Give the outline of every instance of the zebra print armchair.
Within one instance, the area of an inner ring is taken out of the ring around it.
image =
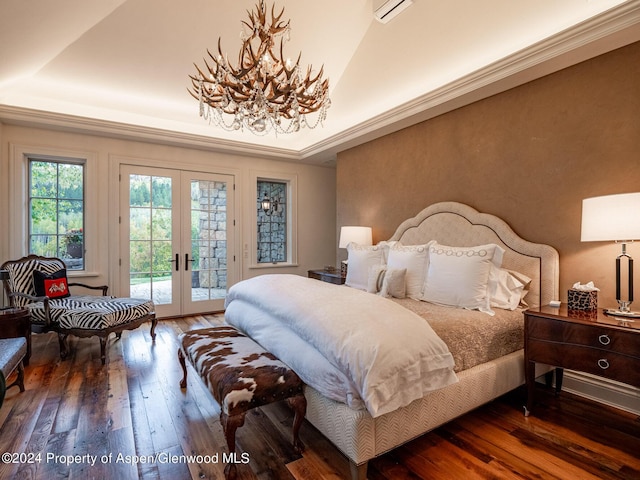
[[[92,286],[77,282],[69,283],[66,274],[66,266],[60,258],[30,255],[16,260],[5,261],[0,268],[9,272],[9,278],[3,281],[4,287],[10,306],[28,308],[31,315],[32,329],[35,333],[52,331],[58,334],[61,358],[65,359],[69,353],[67,336],[87,337],[98,336],[100,340],[102,365],[106,363],[106,345],[110,334],[114,332],[119,339],[124,330],[133,330],[145,322],[151,321],[151,337],[155,342],[155,329],[157,322],[155,315],[155,306],[151,300],[128,298],[120,298],[109,296],[107,286]],[[71,295],[69,287],[73,286],[98,291],[99,295]]]

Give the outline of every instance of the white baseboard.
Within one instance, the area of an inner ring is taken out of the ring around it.
[[[565,370],[562,388],[568,392],[624,410],[640,416],[640,389],[624,384],[585,373],[568,370]]]

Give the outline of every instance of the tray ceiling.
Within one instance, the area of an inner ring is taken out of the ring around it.
[[[332,105],[324,127],[291,135],[257,137],[249,133],[226,132],[209,125],[198,116],[198,103],[187,94],[188,75],[194,72],[193,63],[201,64],[207,49],[215,50],[219,36],[231,60],[238,54],[240,23],[255,4],[255,0],[55,0],[2,0],[0,8],[0,121],[44,121],[64,127],[134,135],[150,135],[160,131],[165,137],[205,147],[234,150],[293,159],[326,159],[338,150],[439,113],[444,108],[456,107],[456,100],[473,91],[494,92],[488,86],[550,60],[542,54],[559,44],[551,58],[566,56],[566,50],[590,50],[575,60],[640,39],[638,24],[639,1],[610,0],[460,0],[453,2],[414,0],[413,5],[385,26],[374,19],[372,0],[276,0],[276,7],[283,7],[292,27],[291,41],[284,48],[292,58],[302,51],[302,64],[323,65],[330,82]],[[562,67],[554,64],[536,75]],[[587,35],[586,40],[571,43],[573,38]],[[617,37],[603,46],[601,38]],[[491,77],[500,68],[504,74]]]

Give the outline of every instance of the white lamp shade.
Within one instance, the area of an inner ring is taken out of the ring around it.
[[[372,245],[372,231],[371,227],[357,226],[342,226],[339,241],[339,248],[346,248],[349,243],[354,242],[361,245]]]
[[[640,193],[629,193],[588,198],[583,200],[581,236],[581,241],[628,241],[640,239]]]

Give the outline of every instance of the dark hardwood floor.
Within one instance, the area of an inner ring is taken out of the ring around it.
[[[156,344],[152,346],[148,324],[109,342],[109,364],[101,366],[98,339],[71,339],[72,357],[60,362],[57,339],[53,334],[33,336],[33,356],[26,370],[26,392],[11,388],[0,411],[0,453],[9,452],[14,463],[0,462],[0,479],[165,479],[169,480],[222,479],[224,466],[220,458],[226,447],[218,417],[219,410],[192,370],[186,391],[178,388],[182,373],[176,357],[178,333],[219,322],[221,317],[194,317],[159,322]],[[640,417],[564,393],[558,398],[541,387],[533,417],[523,417],[524,390],[517,390],[369,463],[369,480],[396,479],[640,479]],[[292,416],[285,405],[273,405],[248,413],[246,424],[238,432],[238,449],[249,462],[238,466],[239,479],[348,479],[348,461],[306,421],[300,435],[307,448],[303,456],[295,455],[290,443]],[[201,456],[188,463],[189,455]]]

